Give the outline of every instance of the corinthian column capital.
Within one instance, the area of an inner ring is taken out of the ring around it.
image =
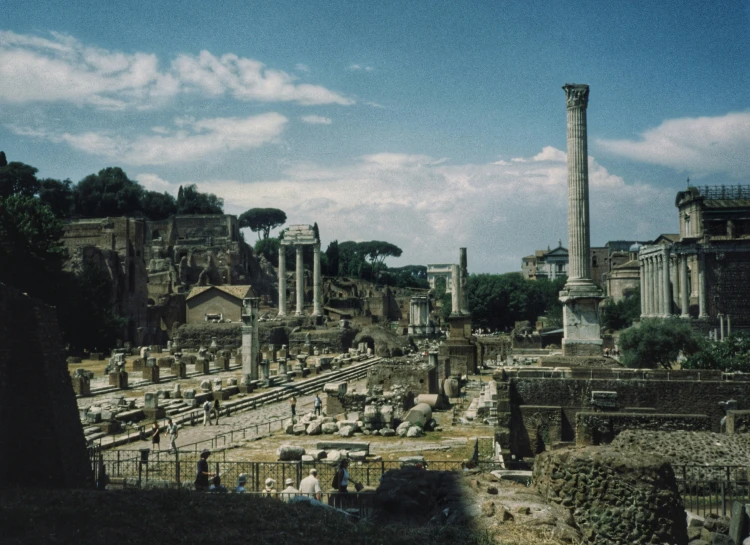
[[[567,108],[587,108],[589,92],[589,85],[585,84],[567,84],[562,87],[566,94],[566,102]]]

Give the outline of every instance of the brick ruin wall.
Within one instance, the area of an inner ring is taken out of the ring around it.
[[[596,410],[591,404],[591,391],[617,391],[617,408],[610,420],[612,430],[619,431],[632,427],[645,430],[656,429],[661,425],[676,428],[719,431],[724,413],[718,402],[735,399],[742,403],[750,393],[750,382],[701,380],[669,380],[597,378],[510,378],[509,383],[510,437],[510,447],[513,453],[523,457],[532,456],[556,441],[577,441],[576,426],[578,414]],[[635,411],[638,415],[624,416]],[[686,373],[694,378],[696,373]],[[680,374],[673,371],[672,376]]]
[[[715,318],[719,313],[730,314],[733,328],[738,327],[750,329],[750,292],[747,288],[750,283],[750,252],[727,252],[721,254],[711,253],[706,255],[706,277],[708,313]],[[718,255],[722,255],[722,259],[717,259]]]
[[[9,443],[0,450],[0,487],[14,486],[65,487],[83,487],[91,485],[92,474],[71,380],[67,370],[62,341],[54,309],[0,283],[0,428]]]

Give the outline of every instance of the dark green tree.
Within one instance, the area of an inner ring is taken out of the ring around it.
[[[37,198],[21,195],[13,195],[0,199],[0,281],[48,302],[50,296],[55,290],[55,277],[60,274],[67,254],[60,240],[63,228],[61,221],[55,216],[48,206],[41,203]]]
[[[400,257],[402,254],[402,249],[391,243],[383,241],[369,241],[359,243],[359,251],[365,258],[369,260],[373,273],[377,274],[382,268],[387,257]]]
[[[327,260],[326,274],[330,276],[335,276],[339,275],[339,245],[337,240],[333,240],[335,241],[330,242],[328,247],[325,252]]]
[[[144,216],[151,220],[160,220],[168,218],[177,213],[177,205],[174,197],[165,192],[161,193],[153,191],[144,191],[141,201],[141,209]]]
[[[31,197],[37,194],[40,187],[40,183],[36,177],[38,169],[20,162],[12,162],[8,163],[4,159],[5,165],[0,165],[0,198],[14,195],[18,195]]]
[[[619,341],[623,364],[632,368],[651,368],[662,367],[670,370],[678,358],[681,351],[686,357],[701,349],[701,339],[684,320],[677,318],[667,319],[649,319],[625,330],[620,334]]]
[[[40,181],[39,198],[40,202],[48,206],[57,217],[62,218],[67,218],[73,213],[74,207],[74,196],[72,183],[69,179],[62,181],[54,179],[48,178]]]
[[[602,306],[602,326],[606,329],[616,331],[628,328],[633,325],[634,322],[640,318],[640,288],[631,289],[626,291],[623,299],[615,303],[610,299]]]
[[[249,228],[254,232],[258,233],[259,241],[262,233],[262,238],[268,238],[271,230],[282,225],[286,222],[287,218],[286,214],[282,210],[274,208],[253,208],[248,210],[239,216],[239,221],[240,227],[245,227]]]
[[[270,237],[268,238],[259,239],[254,246],[255,253],[258,255],[263,255],[272,264],[278,268],[278,264],[280,241],[278,238]]]
[[[115,346],[117,339],[121,337],[126,321],[115,312],[111,303],[113,285],[106,270],[99,264],[85,260],[77,274],[71,272],[65,273],[59,280],[64,292],[58,302],[58,315],[64,339],[71,352],[76,353],[85,350],[107,350]]]
[[[178,191],[177,206],[177,214],[183,215],[200,214],[210,215],[211,214],[223,214],[223,207],[224,203],[223,199],[216,196],[215,194],[198,192],[196,184],[192,184],[184,187],[181,185]]]
[[[76,185],[74,192],[75,213],[83,217],[103,217],[136,216],[141,214],[141,201],[144,189],[137,182],[129,179],[124,171],[118,167],[108,167],[95,174],[88,175]]]

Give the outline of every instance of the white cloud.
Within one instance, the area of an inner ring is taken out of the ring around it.
[[[241,101],[282,102],[295,102],[302,105],[333,104],[350,105],[353,100],[318,85],[296,83],[296,76],[269,68],[259,61],[230,54],[217,57],[204,50],[198,56],[183,54],[173,59],[168,69],[161,69],[156,55],[138,52],[130,54],[88,46],[68,35],[52,33],[50,38],[19,34],[9,31],[0,31],[0,101],[15,103],[64,101],[80,105],[90,105],[101,109],[148,108],[180,93],[191,92],[207,96],[230,96]]]
[[[639,140],[598,140],[597,144],[609,152],[643,162],[669,167],[698,176],[713,173],[724,173],[734,177],[746,177],[750,167],[750,112],[740,112],[714,117],[682,118],[667,120],[657,127],[644,132]]]
[[[347,69],[351,71],[359,71],[370,72],[374,71],[374,68],[370,66],[353,63],[348,66]]]
[[[310,115],[306,116],[302,116],[300,119],[305,123],[310,124],[320,124],[329,125],[333,122],[330,118],[316,115]]]
[[[129,165],[162,165],[197,161],[216,154],[239,150],[248,150],[277,141],[287,122],[287,118],[277,113],[267,113],[246,118],[211,118],[198,120],[182,118],[175,121],[176,129],[156,128],[156,134],[141,135],[133,138],[100,132],[70,133],[56,133],[9,126],[16,134],[65,143],[78,150]]]
[[[389,240],[404,249],[404,256],[391,264],[457,262],[459,246],[468,246],[471,272],[502,272],[520,270],[520,257],[567,238],[567,170],[564,151],[546,147],[541,153],[517,163],[449,165],[446,160],[423,155],[382,153],[364,156],[346,166],[330,167],[309,163],[296,165],[288,170],[283,178],[249,183],[233,180],[197,181],[204,189],[225,198],[227,212],[240,213],[251,207],[276,207],[284,209],[291,223],[318,223],[324,240]],[[613,239],[649,239],[661,233],[673,231],[677,221],[673,206],[674,192],[643,184],[627,183],[590,158],[590,182],[592,243],[598,245]]]
[[[299,72],[305,73],[309,73],[310,69],[307,65],[302,63],[299,63],[295,65],[295,69]]]

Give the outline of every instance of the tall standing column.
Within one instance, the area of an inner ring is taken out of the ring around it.
[[[680,290],[681,318],[689,318],[689,299],[687,265],[687,255],[682,253],[679,257]]]
[[[466,315],[470,315],[468,304],[468,291],[467,287],[468,281],[468,272],[467,249],[464,247],[460,249],[460,259],[461,291],[460,306],[461,314]]]
[[[242,371],[241,386],[246,388],[250,385],[251,381],[258,379],[258,351],[259,345],[258,324],[257,320],[259,312],[259,298],[245,298],[243,301],[242,313],[241,318],[243,323],[242,328]]]
[[[313,316],[321,316],[321,277],[320,254],[320,244],[316,243],[313,247],[314,254],[313,277]]]
[[[568,84],[563,87],[566,93],[567,113],[567,137],[568,217],[569,261],[568,284],[575,284],[587,279],[590,283],[590,264],[589,260],[590,244],[589,217],[588,160],[587,145],[587,110],[589,91],[589,85]]]
[[[645,317],[646,313],[645,278],[645,262],[643,259],[639,259],[640,296],[641,312],[641,318]]]
[[[460,279],[459,266],[455,264],[451,265],[452,275],[452,291],[451,295],[452,309],[451,315],[457,316],[461,314],[460,305]]]
[[[649,287],[650,309],[650,316],[655,317],[658,313],[658,308],[656,296],[657,292],[656,287],[658,283],[658,270],[655,256],[651,255],[649,258],[651,271],[649,278]]]
[[[279,246],[278,279],[279,290],[278,297],[279,304],[278,316],[285,316],[287,313],[287,293],[286,270],[286,246],[281,245]]]
[[[602,342],[600,330],[600,314],[599,304],[603,298],[602,291],[591,281],[590,264],[590,244],[587,134],[587,111],[589,92],[589,86],[580,84],[566,84],[563,88],[566,95],[567,120],[568,214],[568,246],[569,256],[568,279],[564,288],[560,293],[560,299],[563,304],[563,355],[568,356],[595,356],[602,354]]]
[[[698,287],[699,309],[699,318],[704,318],[708,317],[706,296],[705,273],[705,255],[701,250],[698,260]]]
[[[665,247],[662,256],[662,273],[663,277],[662,294],[662,315],[668,317],[672,315],[671,304],[672,300],[671,295],[670,268],[670,253],[669,249]]]
[[[298,316],[302,315],[304,303],[304,279],[303,256],[303,248],[300,244],[295,246],[296,252],[296,309],[295,314]]]

